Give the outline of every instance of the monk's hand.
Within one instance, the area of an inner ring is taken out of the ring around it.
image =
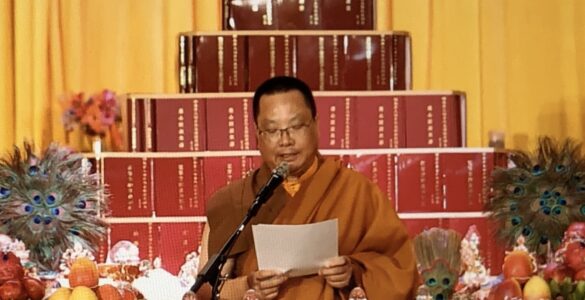
[[[320,269],[318,274],[323,277],[329,285],[335,288],[343,288],[349,285],[352,275],[352,270],[351,261],[348,257],[344,256],[340,256],[328,259]]]
[[[263,300],[275,299],[278,294],[280,285],[284,283],[288,279],[288,275],[280,271],[274,270],[260,270],[253,273],[248,276],[248,282],[249,286],[255,290],[259,298]]]

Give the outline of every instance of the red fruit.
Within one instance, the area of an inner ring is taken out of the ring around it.
[[[35,278],[28,277],[24,277],[22,283],[23,281],[24,288],[26,292],[31,300],[42,300],[45,294],[45,287],[43,283],[39,280]]]
[[[583,245],[579,242],[575,241],[567,244],[566,246],[566,250],[564,254],[564,260],[567,266],[577,272],[580,270],[585,269],[585,245]]]
[[[19,280],[23,278],[24,274],[24,270],[20,263],[20,259],[15,255],[11,252],[5,253],[0,252],[0,285],[7,281],[12,280]]]
[[[585,238],[585,222],[573,222],[575,223],[571,223],[565,231],[564,235],[564,239],[579,238],[577,237]]]
[[[559,264],[555,262],[548,263],[543,273],[545,281],[555,280],[557,282],[561,282],[566,278],[572,278],[574,273],[574,271],[567,266],[565,265]]]
[[[505,258],[504,263],[502,268],[504,276],[504,278],[508,279],[513,278],[520,282],[524,282],[529,279],[534,272],[534,267],[532,262],[532,258],[524,251],[511,251]]]
[[[24,288],[21,283],[21,282],[15,280],[11,280],[6,282],[1,286],[0,287],[0,299],[3,300],[26,300],[27,296]]]
[[[510,279],[506,279],[490,291],[489,299],[522,299],[522,295],[523,296],[521,287],[518,281],[512,278],[508,278]]]

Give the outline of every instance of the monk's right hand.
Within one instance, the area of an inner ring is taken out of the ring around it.
[[[260,270],[253,273],[248,276],[248,283],[250,287],[256,291],[256,293],[261,300],[267,300],[276,298],[278,294],[280,285],[284,283],[288,278],[287,274],[280,271],[274,270]]]

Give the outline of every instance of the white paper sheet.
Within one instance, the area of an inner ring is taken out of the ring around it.
[[[265,224],[253,225],[252,229],[259,269],[274,269],[289,273],[290,277],[302,276],[317,273],[319,269],[327,259],[338,256],[338,232],[337,219],[317,223],[300,225],[273,225]]]

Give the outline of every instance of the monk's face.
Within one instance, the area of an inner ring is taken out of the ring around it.
[[[316,155],[318,147],[318,129],[317,121],[312,118],[310,108],[306,105],[302,93],[296,90],[261,96],[259,103],[259,112],[257,120],[257,130],[258,146],[264,162],[272,169],[282,162],[288,163],[290,176],[299,176],[310,167]]]

